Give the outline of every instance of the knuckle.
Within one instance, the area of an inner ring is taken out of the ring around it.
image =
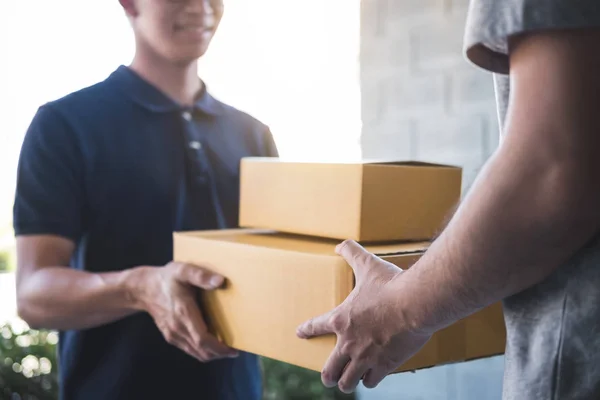
[[[345,239],[339,244],[339,248],[343,251],[348,251],[351,245],[352,241],[351,239]]]
[[[175,321],[168,325],[168,331],[175,335],[178,333],[184,332],[185,330],[184,325],[183,327],[182,323]]]
[[[179,302],[174,305],[173,310],[174,313],[176,318],[179,319],[185,318],[186,315],[188,315],[188,311],[187,306],[188,305],[183,302]]]
[[[196,343],[199,348],[203,349],[207,347],[207,343],[205,339],[202,336],[197,339],[196,338]]]
[[[172,262],[167,265],[167,268],[169,268],[173,274],[177,275],[178,276],[182,274],[184,269],[183,264],[178,262]]]
[[[339,313],[336,312],[331,315],[328,322],[332,329],[336,331],[340,331],[340,330],[344,329],[346,322],[345,324],[345,319],[343,315]]]
[[[201,268],[197,268],[197,270],[195,272],[198,282],[205,284],[206,284],[210,281],[211,275],[210,273],[205,270]]]
[[[340,347],[340,353],[345,355],[349,355],[354,353],[355,347],[355,343],[352,341],[348,340],[348,341],[343,342]]]
[[[367,364],[371,364],[371,362],[374,358],[370,351],[367,349],[363,349],[365,348],[359,349],[355,348],[355,354],[354,358],[358,363]]]
[[[184,306],[176,306],[174,310],[173,311],[173,318],[177,320],[182,320],[186,318],[188,314]],[[180,323],[173,323],[170,327],[174,330],[181,330],[182,327]]]
[[[168,344],[174,344],[175,340],[175,336],[172,331],[168,330],[166,330],[163,334],[164,337]]]
[[[185,273],[184,274],[189,272],[194,268],[188,263],[181,263],[179,268],[180,268],[181,273]]]
[[[338,384],[339,389],[343,392],[345,393],[349,393],[352,389],[351,384],[346,381],[347,380],[341,379]]]
[[[354,260],[357,264],[366,265],[367,265],[372,262],[374,255],[368,252],[361,252],[354,255]]]

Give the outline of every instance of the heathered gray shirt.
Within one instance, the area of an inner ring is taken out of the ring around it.
[[[504,400],[567,399],[571,400],[600,399],[600,238],[596,237],[567,263],[541,283],[505,300],[505,315],[508,333],[505,363]],[[508,76],[510,72],[507,54],[507,37],[521,32],[562,28],[600,27],[600,0],[471,0],[464,43],[466,56],[475,64],[494,73],[500,125],[504,122],[510,89]]]

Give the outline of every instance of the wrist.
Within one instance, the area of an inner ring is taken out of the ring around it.
[[[123,271],[123,288],[127,302],[130,308],[140,311],[146,311],[148,303],[146,293],[147,284],[150,274],[151,267],[144,266],[140,266],[127,270]]]
[[[425,276],[421,276],[417,263],[408,270],[395,277],[390,283],[393,292],[396,296],[395,304],[401,330],[407,330],[418,335],[430,335],[455,321],[454,315],[457,308],[453,304],[453,299],[447,297],[445,291],[436,286],[429,283]]]

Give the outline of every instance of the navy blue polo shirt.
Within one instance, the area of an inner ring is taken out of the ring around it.
[[[69,238],[77,244],[71,264],[73,268],[93,272],[117,271],[141,265],[163,265],[172,260],[172,235],[173,231],[230,228],[238,226],[239,164],[243,156],[277,156],[277,150],[268,128],[252,117],[218,101],[203,90],[194,106],[186,109],[178,105],[127,67],[121,66],[102,82],[41,106],[27,131],[20,155],[14,213],[15,235],[52,234]],[[261,398],[261,378],[257,356],[243,353],[238,358],[202,363],[167,343],[147,313],[139,313],[116,322],[88,330],[60,332],[59,353],[59,371],[61,379],[61,399],[240,399],[249,400]]]

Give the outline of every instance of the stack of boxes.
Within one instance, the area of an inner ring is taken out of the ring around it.
[[[434,164],[403,162],[314,163],[285,161],[272,158],[245,158],[241,165],[240,210],[240,229],[215,231],[179,232],[174,233],[174,259],[204,266],[228,278],[224,289],[203,293],[203,306],[213,333],[231,347],[320,372],[335,345],[336,337],[332,335],[306,340],[296,338],[296,327],[304,321],[329,311],[344,301],[354,287],[353,271],[335,251],[335,246],[345,239],[353,239],[361,243],[366,249],[405,270],[416,262],[461,199],[461,168]],[[458,322],[439,332],[416,354],[396,371],[400,372],[501,354],[505,345],[505,328],[500,304],[496,304]]]

